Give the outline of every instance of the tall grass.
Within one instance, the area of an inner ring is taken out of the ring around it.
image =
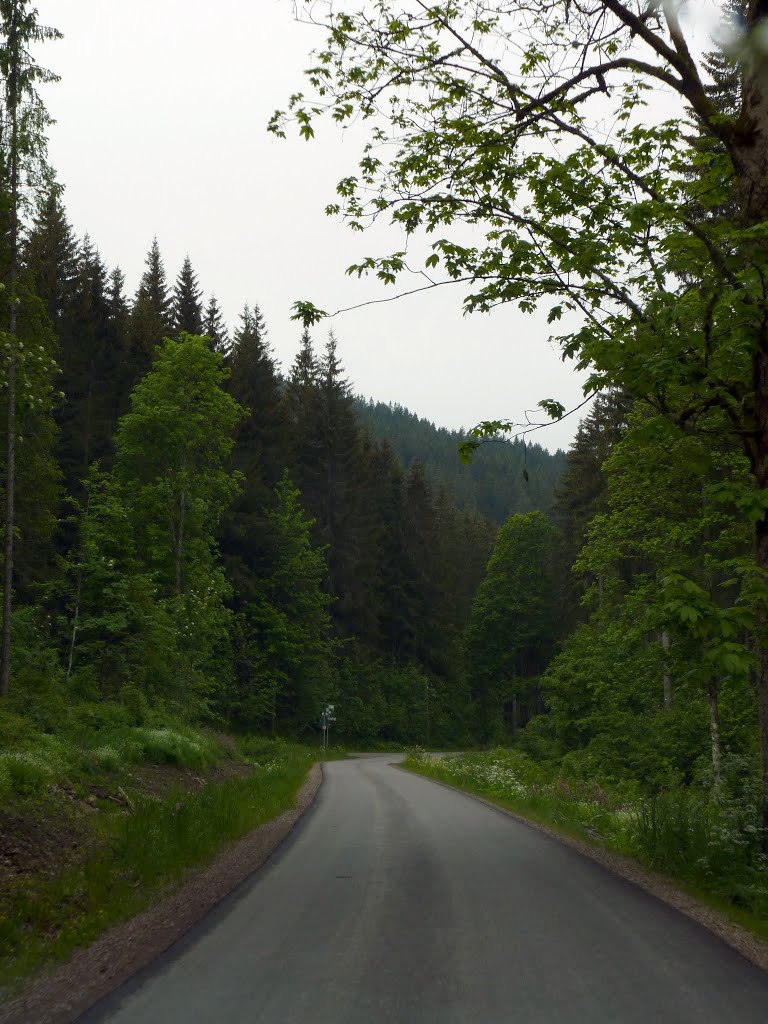
[[[106,927],[136,913],[168,885],[176,882],[190,869],[205,863],[227,844],[292,806],[298,789],[316,757],[312,750],[287,744],[271,744],[270,759],[247,776],[210,784],[195,792],[178,789],[158,800],[147,797],[139,799],[131,813],[118,812],[106,818],[98,846],[84,862],[49,880],[35,875],[21,881],[0,914],[0,984],[7,984],[30,973],[45,960],[65,956],[69,951],[94,939]]]

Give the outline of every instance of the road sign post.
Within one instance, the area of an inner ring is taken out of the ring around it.
[[[322,733],[322,749],[327,751],[328,743],[328,736],[331,723],[336,721],[335,714],[335,705],[328,704],[322,712],[320,721]]]

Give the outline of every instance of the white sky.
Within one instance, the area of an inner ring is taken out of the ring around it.
[[[65,40],[47,45],[40,59],[63,79],[45,92],[48,108],[57,121],[50,134],[50,157],[64,186],[68,216],[79,236],[88,232],[109,265],[123,267],[130,295],[135,290],[152,237],[157,234],[171,282],[188,252],[206,294],[215,291],[231,328],[244,302],[258,303],[266,317],[276,355],[284,367],[291,365],[301,328],[290,321],[291,303],[307,298],[328,311],[391,294],[376,282],[346,278],[344,268],[361,257],[400,247],[402,238],[384,231],[360,236],[323,214],[339,178],[354,170],[360,146],[326,122],[313,142],[276,140],[265,131],[270,114],[300,88],[308,52],[322,37],[293,21],[288,0],[37,0],[41,21],[61,29]],[[518,420],[542,398],[556,398],[570,408],[583,399],[579,380],[550,345],[544,316],[526,316],[510,308],[464,319],[458,290],[445,289],[345,314],[332,321],[348,376],[357,392],[384,401],[396,401],[446,427],[470,426],[485,418],[509,417]],[[570,443],[578,421],[576,416],[531,436],[552,450]],[[316,340],[323,342],[328,324],[315,328]]]

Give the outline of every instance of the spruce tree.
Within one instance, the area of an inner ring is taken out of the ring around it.
[[[312,515],[317,518],[317,532],[320,543],[327,546],[328,588],[334,625],[339,635],[354,635],[357,631],[359,616],[366,608],[367,581],[361,571],[360,559],[369,525],[365,520],[362,498],[363,474],[360,446],[360,427],[349,382],[343,375],[343,368],[338,357],[336,337],[330,331],[318,369],[316,392],[313,410],[316,418],[304,440],[302,474],[305,502]]]
[[[508,730],[513,734],[538,708],[538,679],[550,660],[558,630],[552,557],[556,531],[542,513],[532,512],[511,517],[500,531],[484,579],[477,592],[465,638],[467,673],[478,714],[478,727],[484,741],[499,739]]]
[[[75,276],[61,333],[61,372],[60,387],[66,397],[56,413],[60,431],[60,459],[68,494],[82,497],[82,485],[92,461],[103,457],[109,448],[116,418],[117,390],[112,375],[115,367],[109,351],[107,272],[100,256],[86,235],[78,252]]]
[[[224,320],[216,297],[212,294],[206,307],[203,328],[203,333],[210,339],[213,349],[225,356],[229,354],[230,346],[229,332]]]
[[[132,384],[129,366],[129,335],[130,313],[128,303],[125,296],[125,279],[121,268],[115,267],[110,274],[106,299],[107,313],[107,342],[109,357],[112,367],[110,378],[114,390],[113,419],[110,433],[114,436],[117,420],[128,411],[130,391]]]
[[[597,397],[589,414],[579,425],[576,437],[567,454],[565,469],[556,493],[553,517],[559,530],[557,561],[560,586],[561,612],[566,623],[573,627],[581,614],[581,599],[584,590],[583,583],[572,576],[572,568],[584,543],[589,523],[602,508],[606,497],[606,478],[603,467],[613,448],[623,436],[631,403],[626,395],[618,391],[611,391]]]
[[[375,651],[396,665],[402,664],[407,654],[407,641],[411,627],[411,610],[407,585],[407,546],[405,510],[404,476],[402,467],[388,440],[377,441],[365,436],[364,443],[368,484],[365,491],[373,527],[369,539],[375,547],[375,562],[371,577],[373,589],[369,603],[376,617]]]
[[[231,572],[239,600],[246,600],[256,584],[264,566],[273,563],[272,534],[267,514],[275,499],[275,488],[280,480],[288,458],[286,409],[281,396],[281,383],[267,338],[267,329],[259,308],[246,306],[234,338],[228,362],[232,372],[227,385],[231,395],[247,412],[240,424],[231,461],[244,480],[242,491],[225,518],[222,537],[222,548]]]
[[[58,188],[54,187],[46,194],[37,210],[25,242],[23,254],[24,262],[31,274],[36,293],[44,300],[52,326],[59,335],[62,331],[77,272],[77,243],[63,206]]]
[[[236,639],[237,717],[245,726],[275,729],[280,725],[295,731],[306,730],[318,718],[330,686],[331,652],[327,600],[322,588],[325,571],[324,558],[311,541],[311,522],[306,517],[300,502],[300,495],[286,472],[276,487],[276,499],[268,516],[271,531],[275,540],[272,560],[240,617]]]
[[[172,303],[169,296],[164,266],[156,236],[146,258],[146,268],[139,285],[131,312],[129,324],[129,348],[127,364],[129,370],[130,386],[134,386],[149,370],[157,348],[163,339],[171,335],[173,328]]]
[[[176,337],[183,333],[198,335],[204,334],[202,295],[189,255],[185,258],[174,288],[172,304],[172,315],[174,332]]]

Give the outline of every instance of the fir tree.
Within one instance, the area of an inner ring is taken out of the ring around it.
[[[146,301],[162,322],[166,331],[172,326],[172,302],[169,297],[165,270],[157,238],[155,236],[146,259],[146,269],[140,282],[136,297],[137,301]]]
[[[130,391],[132,384],[129,368],[129,335],[130,313],[125,294],[125,279],[120,267],[115,267],[110,274],[106,299],[107,313],[107,347],[112,368],[110,372],[111,387],[114,393],[111,433],[114,435],[119,417],[128,411]]]
[[[243,490],[226,517],[222,538],[222,547],[235,583],[238,599],[247,601],[264,566],[273,562],[273,540],[268,512],[288,457],[286,412],[281,393],[281,384],[267,338],[267,329],[259,308],[245,306],[229,355],[231,373],[228,383],[229,393],[248,413],[239,426],[232,458],[233,465],[243,477]]]
[[[62,331],[77,272],[77,243],[67,219],[58,188],[52,188],[38,208],[24,247],[24,261],[32,276],[36,293],[44,300],[52,326],[58,334]]]
[[[172,315],[174,331],[177,337],[182,333],[200,335],[204,334],[202,295],[189,255],[185,258],[174,288],[172,304]]]
[[[173,327],[172,302],[169,296],[164,266],[157,239],[155,237],[146,259],[146,269],[142,277],[131,312],[129,327],[129,344],[128,363],[131,388],[146,374],[150,367],[157,347],[164,338],[171,335]]]
[[[68,493],[80,496],[82,484],[92,460],[103,457],[109,447],[116,419],[117,394],[112,376],[115,366],[109,351],[108,325],[107,272],[99,255],[86,235],[78,253],[76,273],[61,341],[61,386],[65,399],[57,413],[60,432],[60,459]]]
[[[580,615],[580,602],[584,590],[583,583],[572,575],[572,568],[584,543],[588,526],[595,515],[601,510],[606,497],[606,477],[603,467],[613,448],[623,436],[631,403],[626,395],[616,390],[597,397],[589,414],[579,425],[576,437],[567,454],[565,469],[556,493],[554,519],[560,531],[557,556],[561,601],[561,611],[565,622],[573,626]]]
[[[275,541],[272,560],[241,617],[237,643],[238,719],[251,727],[269,727],[274,732],[279,724],[295,730],[306,730],[318,717],[330,683],[331,651],[327,602],[322,586],[325,570],[324,559],[311,542],[311,524],[301,506],[300,495],[285,472],[276,489],[276,500],[268,518]]]
[[[210,340],[214,350],[224,355],[229,355],[230,341],[229,332],[224,320],[216,297],[212,294],[207,305],[204,319],[203,332]]]

